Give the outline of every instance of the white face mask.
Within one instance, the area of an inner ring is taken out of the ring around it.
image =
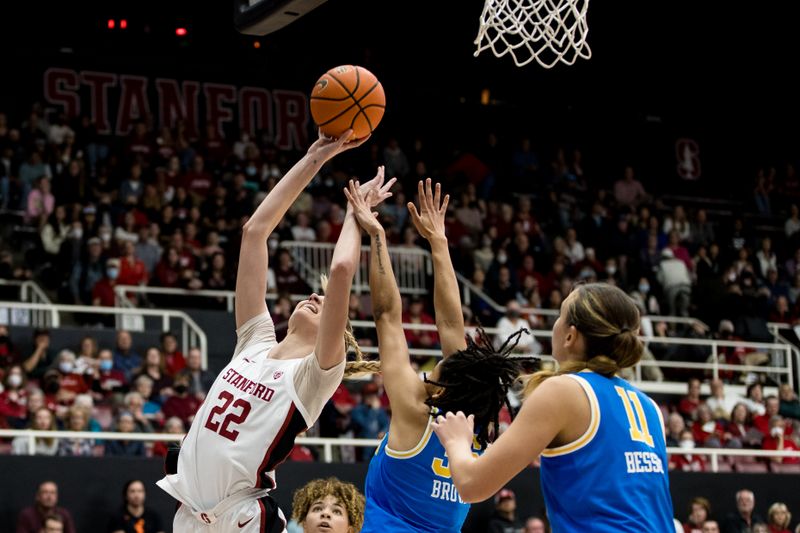
[[[771,428],[770,432],[772,436],[772,437],[777,438],[781,436],[784,432],[783,428],[779,426],[774,426],[776,427]]]
[[[73,363],[68,361],[63,362],[59,363],[59,370],[63,373],[68,374],[66,373],[71,373],[73,369]]]
[[[695,444],[693,440],[683,440],[679,442],[679,447],[685,450],[691,450],[695,448]]]
[[[708,433],[712,433],[716,427],[716,423],[714,421],[710,421],[703,424],[702,428],[704,432]]]
[[[9,376],[8,381],[9,386],[16,388],[22,385],[23,380],[21,375],[19,374],[13,374]]]

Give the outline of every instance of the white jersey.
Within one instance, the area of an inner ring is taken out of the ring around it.
[[[195,510],[210,509],[233,494],[248,489],[273,489],[276,485],[273,469],[290,454],[296,435],[315,423],[325,404],[335,391],[343,376],[344,362],[328,370],[321,369],[313,353],[302,358],[280,360],[269,358],[269,352],[276,343],[273,324],[267,312],[250,320],[237,330],[238,341],[232,361],[221,371],[196,414],[189,430],[181,445],[176,474],[167,476],[158,482],[159,486],[175,498]]]

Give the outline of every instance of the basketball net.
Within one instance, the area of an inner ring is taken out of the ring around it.
[[[587,42],[588,27],[586,18],[589,0],[486,0],[481,16],[479,33],[474,43],[477,45],[476,58],[483,50],[490,49],[497,58],[510,53],[517,66],[524,66],[535,59],[542,67],[550,68],[559,62],[571,65],[579,58],[590,59],[591,51]]]

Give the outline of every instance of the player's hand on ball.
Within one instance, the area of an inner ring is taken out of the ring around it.
[[[308,155],[321,158],[324,161],[328,161],[336,155],[344,151],[360,146],[370,138],[369,136],[356,140],[350,140],[353,133],[353,129],[347,129],[339,138],[327,137],[320,129],[318,139],[312,144],[308,151]]]
[[[420,235],[429,240],[434,237],[445,237],[445,218],[449,201],[449,195],[445,195],[442,199],[441,190],[441,183],[435,184],[435,193],[432,187],[432,182],[429,177],[425,182],[419,180],[418,187],[418,192],[420,207],[419,211],[411,201],[407,205],[412,222]]]
[[[460,411],[456,413],[448,412],[444,415],[439,415],[433,423],[433,428],[440,441],[445,448],[465,443],[471,445],[474,433],[474,415],[465,416],[463,412]]]

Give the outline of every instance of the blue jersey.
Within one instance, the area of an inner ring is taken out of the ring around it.
[[[427,427],[419,443],[413,449],[403,452],[395,451],[388,447],[388,433],[384,438],[370,463],[365,484],[366,505],[364,523],[360,533],[439,532],[460,531],[469,510],[469,504],[462,501],[451,478],[445,451],[432,429],[432,418],[429,418]],[[473,442],[473,453],[481,453],[478,444]]]
[[[571,443],[543,451],[541,461],[541,482],[549,519],[554,533],[583,531],[596,533],[627,532],[674,533],[672,501],[669,490],[666,447],[661,411],[652,399],[619,377],[610,378],[588,371],[568,375],[583,387],[591,407],[591,418],[588,430],[579,438]]]

